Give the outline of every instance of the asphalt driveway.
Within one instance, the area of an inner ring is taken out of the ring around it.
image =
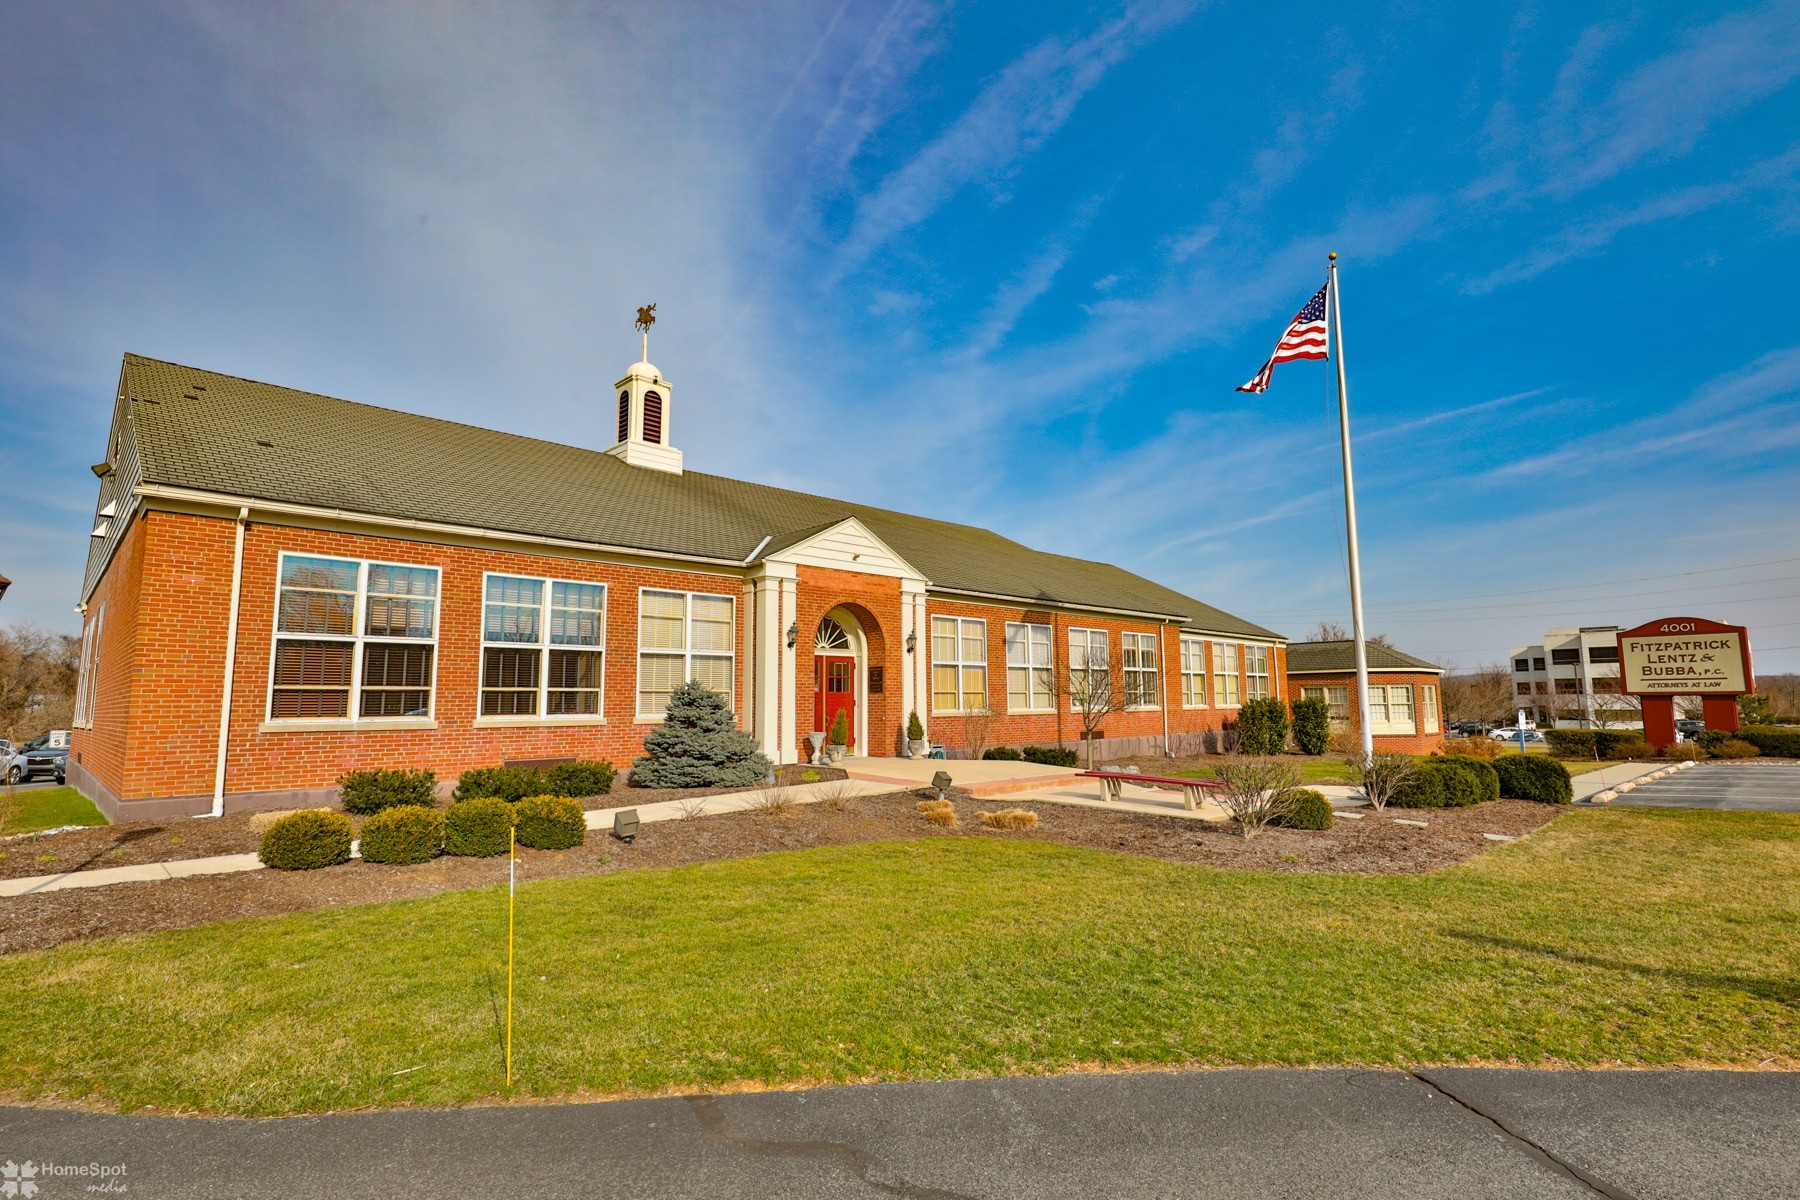
[[[1633,805],[1751,811],[1800,812],[1800,763],[1735,763],[1716,762],[1699,764],[1695,767],[1640,786],[1613,801],[1616,805]]]
[[[1189,1197],[1628,1198],[1800,1196],[1800,1074],[1720,1072],[1567,1072],[1455,1069],[1418,1071],[1286,1070],[1142,1073],[865,1086],[719,1097],[681,1097],[593,1104],[351,1114],[251,1122],[0,1109],[0,1170],[35,1170],[40,1200],[89,1194],[100,1178],[64,1173],[70,1167],[118,1168],[131,1196],[188,1198],[533,1196],[538,1197],[822,1198],[903,1197],[912,1200]]]

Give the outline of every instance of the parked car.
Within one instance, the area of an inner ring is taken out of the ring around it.
[[[6,782],[15,784],[29,781],[39,776],[48,776],[61,783],[65,777],[69,743],[67,731],[53,731],[32,740],[17,748],[5,762],[4,771]]]
[[[1522,731],[1517,728],[1497,728],[1490,731],[1488,735],[1492,739],[1504,742],[1517,742],[1520,738],[1522,732],[1524,741],[1528,743],[1541,742],[1545,740],[1543,734],[1535,729],[1527,728]]]

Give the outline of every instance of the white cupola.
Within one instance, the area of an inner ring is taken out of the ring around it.
[[[672,420],[671,385],[647,359],[647,331],[654,318],[653,305],[640,311],[639,328],[644,333],[643,358],[630,366],[625,374],[614,386],[617,402],[617,441],[607,452],[620,458],[631,465],[682,474],[682,452],[670,445]]]

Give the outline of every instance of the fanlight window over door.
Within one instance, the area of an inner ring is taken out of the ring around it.
[[[818,627],[815,640],[815,653],[853,653],[853,647],[847,631],[835,620],[827,617],[822,619]]]

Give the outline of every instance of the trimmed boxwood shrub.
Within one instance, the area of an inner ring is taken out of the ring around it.
[[[307,810],[290,814],[274,822],[264,834],[259,851],[259,858],[268,867],[283,870],[309,870],[348,862],[354,833],[351,819],[343,813],[327,810]]]
[[[570,798],[546,795],[523,799],[514,807],[518,844],[534,848],[552,850],[568,849],[583,844],[586,832],[585,815],[580,803]]]
[[[436,800],[436,776],[429,770],[369,769],[348,771],[337,780],[340,804],[346,812],[361,816],[368,816],[400,805],[433,806]]]
[[[1735,735],[1737,739],[1749,742],[1757,747],[1761,755],[1773,757],[1800,757],[1800,727],[1750,725],[1740,728]]]
[[[1698,744],[1691,742],[1679,742],[1666,746],[1659,752],[1659,756],[1667,760],[1680,761],[1698,761],[1707,757],[1706,753]]]
[[[1388,802],[1399,808],[1444,808],[1469,806],[1487,798],[1485,780],[1459,758],[1452,760],[1441,757],[1434,757],[1420,762],[1412,778]]]
[[[1552,751],[1560,756],[1574,758],[1620,760],[1634,756],[1629,752],[1645,742],[1642,729],[1602,730],[1598,729],[1545,729],[1543,733]]]
[[[1328,799],[1319,791],[1312,789],[1302,789],[1297,792],[1293,806],[1270,823],[1281,827],[1314,830],[1330,830],[1333,825],[1333,811]]]
[[[1021,761],[1024,757],[1019,750],[1008,747],[1001,746],[988,748],[981,757],[985,760],[1006,761]]]
[[[1278,699],[1267,697],[1243,702],[1235,725],[1243,753],[1254,755],[1273,755],[1282,753],[1286,747],[1288,728],[1288,714],[1286,705]]]
[[[1500,756],[1493,765],[1498,775],[1502,797],[1530,800],[1544,803],[1561,804],[1572,802],[1572,784],[1568,769],[1550,756],[1514,753]]]
[[[1328,750],[1331,736],[1329,703],[1321,697],[1295,700],[1292,704],[1292,728],[1295,744],[1302,753],[1315,756],[1324,755]]]
[[[1464,755],[1446,754],[1435,760],[1461,770],[1473,783],[1476,797],[1472,804],[1496,800],[1500,797],[1499,776],[1492,762],[1484,758]]]
[[[401,805],[386,809],[368,818],[359,831],[361,857],[368,862],[402,865],[423,863],[437,856],[442,848],[445,835],[445,817],[433,809],[417,805]]]
[[[493,797],[476,797],[454,803],[445,815],[444,851],[449,855],[483,857],[507,853],[509,844],[508,830],[512,827],[515,815],[512,803]]]
[[[1080,760],[1076,751],[1070,748],[1060,747],[1026,746],[1022,752],[1022,760],[1038,764],[1072,768],[1079,765]]]
[[[1613,743],[1603,754],[1606,759],[1614,761],[1631,760],[1646,760],[1656,757],[1656,750],[1642,736]]]
[[[603,795],[610,791],[614,777],[614,769],[609,763],[597,760],[578,760],[546,767],[505,766],[468,769],[463,772],[453,792],[453,799],[460,801],[480,797],[494,797],[513,803],[533,795],[552,795],[578,798]]]
[[[1733,738],[1722,743],[1714,753],[1717,758],[1729,760],[1757,757],[1760,752],[1756,745],[1746,740]]]
[[[1719,747],[1732,738],[1731,734],[1722,730],[1706,729],[1699,732],[1692,741],[1701,749],[1709,754],[1715,752]]]

